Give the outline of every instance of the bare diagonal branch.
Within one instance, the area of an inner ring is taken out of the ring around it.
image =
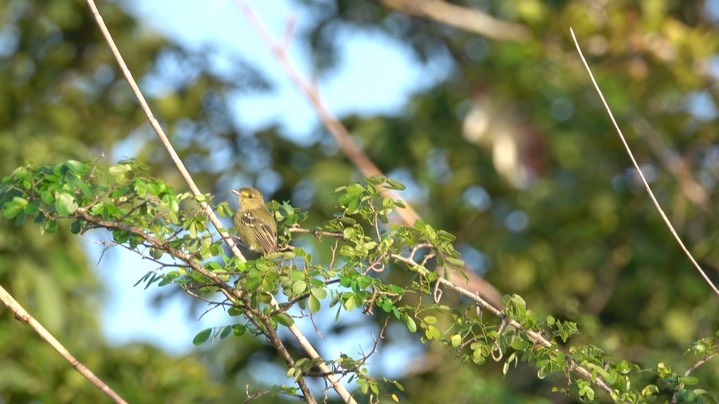
[[[86,0],[100,29],[127,81],[132,91],[136,97],[147,117],[151,126],[167,151],[176,167],[192,192],[196,196],[201,196],[202,194],[182,161],[169,140],[163,129],[155,117],[139,87],[133,77],[103,20],[93,0]],[[224,227],[215,214],[210,205],[203,201],[199,203],[207,216],[236,256],[244,262],[245,258],[237,247],[229,233],[219,230]]]
[[[57,340],[48,330],[24,309],[22,305],[18,302],[0,285],[0,299],[10,310],[14,312],[17,319],[27,324],[42,338],[46,341],[66,360],[80,373],[99,389],[116,403],[125,403],[127,402],[114,391],[103,381],[93,373],[67,350],[62,343]]]

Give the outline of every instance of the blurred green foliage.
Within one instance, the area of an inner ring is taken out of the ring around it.
[[[411,50],[419,64],[439,58],[452,61],[445,81],[414,95],[400,115],[349,116],[342,119],[380,168],[409,185],[410,200],[429,224],[454,234],[466,260],[504,293],[521,295],[535,312],[577,322],[582,333],[568,342],[598,345],[607,355],[641,364],[665,362],[681,374],[697,360],[684,351],[695,340],[712,336],[719,325],[717,300],[678,249],[641,187],[572,47],[568,27],[573,26],[600,84],[651,183],[682,238],[716,282],[719,265],[717,221],[712,213],[717,195],[716,86],[717,17],[710,12],[715,1],[670,2],[657,0],[597,2],[581,1],[456,2],[527,26],[534,35],[523,43],[496,42],[432,21],[413,18],[366,0],[316,2],[297,1],[316,17],[297,40],[309,44],[318,73],[329,74],[340,48],[337,30],[381,32]],[[0,147],[4,174],[31,159],[38,164],[95,157],[133,134],[135,140],[149,139],[143,116],[121,78],[82,0],[66,2],[9,1],[0,5],[4,45],[0,58]],[[344,156],[313,128],[302,145],[289,140],[275,126],[254,134],[239,128],[227,105],[227,94],[236,89],[269,89],[269,84],[246,62],[235,63],[244,81],[234,82],[211,69],[211,50],[195,55],[140,26],[113,2],[99,6],[118,43],[133,49],[124,55],[135,77],[161,78],[172,91],[156,95],[152,103],[203,188],[219,195],[238,174],[257,179],[271,171],[283,179],[273,199],[306,198],[310,226],[331,215],[335,206],[331,191],[358,178]],[[54,237],[37,237],[36,228],[4,223],[0,238],[0,282],[53,331],[60,331],[77,347],[97,346],[107,372],[133,368],[132,360],[104,346],[97,330],[98,282],[88,269],[82,251],[61,224]],[[502,378],[501,366],[465,367],[446,351],[429,346],[401,378],[409,402],[454,402],[563,399],[535,377],[536,369],[520,366]],[[62,378],[70,370],[46,347],[33,344],[32,338],[17,338],[17,325],[4,313],[0,335],[3,372],[13,372],[0,390],[6,399],[43,398],[49,401],[67,401],[53,392],[70,389],[67,397],[95,399],[92,387]],[[244,346],[228,345],[209,353],[212,375],[238,374],[241,379],[258,383],[253,361],[272,355],[250,338]],[[168,159],[150,143],[135,156],[169,184],[179,183]],[[711,360],[692,372],[709,391],[719,391],[719,365]],[[170,359],[145,364],[144,373],[171,368],[174,377],[189,366],[173,366]],[[503,166],[496,160],[507,143],[518,153],[514,165]],[[185,73],[169,77],[162,74],[160,62],[182,65]],[[468,127],[471,111],[487,126]],[[231,158],[220,158],[216,150],[230,150]],[[138,370],[124,375],[141,380]],[[206,379],[187,376],[199,384]]]

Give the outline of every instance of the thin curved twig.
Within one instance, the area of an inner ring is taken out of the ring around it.
[[[716,294],[719,295],[719,291],[706,274],[689,251],[681,239],[663,210],[653,192],[635,158],[606,100],[601,90],[596,81],[579,45],[578,41],[572,28],[570,28],[571,35],[574,41],[577,50],[582,61],[606,111],[633,165],[637,171],[640,178],[650,198],[658,212],[678,244],[701,276]]]

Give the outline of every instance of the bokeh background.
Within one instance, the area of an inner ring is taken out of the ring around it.
[[[683,239],[716,283],[719,261],[716,210],[719,162],[716,128],[719,31],[719,1],[537,1],[459,1],[453,3],[497,17],[524,34],[518,39],[497,39],[401,11],[401,1],[287,1],[249,2],[271,31],[281,38],[289,20],[296,24],[289,54],[308,78],[315,79],[329,109],[341,118],[356,140],[383,172],[409,185],[405,194],[428,223],[455,234],[468,266],[504,293],[520,293],[535,312],[579,322],[581,333],[569,343],[598,345],[614,360],[626,359],[647,367],[661,360],[680,370],[694,363],[685,352],[692,340],[714,335],[719,326],[718,299],[693,269],[653,209],[581,65],[568,32],[573,26],[598,80],[654,190]],[[201,189],[220,201],[230,199],[229,188],[254,185],[270,199],[287,200],[309,212],[312,225],[334,214],[333,188],[361,179],[232,1],[178,2],[104,1],[98,5],[128,64]],[[291,383],[265,343],[248,336],[195,348],[190,340],[201,329],[230,322],[219,309],[200,317],[206,309],[174,290],[132,287],[152,267],[121,248],[103,250],[101,232],[77,238],[66,230],[42,237],[31,223],[17,228],[3,220],[0,235],[0,282],[94,371],[131,402],[227,402],[243,396],[248,383],[255,392],[274,384]],[[145,121],[83,1],[8,0],[0,4],[0,168],[4,176],[28,160],[40,164],[104,156],[107,163],[131,157],[150,165],[154,174],[183,191],[184,185]],[[420,344],[403,327],[394,327],[369,366],[371,373],[400,380],[406,388],[400,395],[405,402],[560,402],[567,399],[551,390],[552,383],[535,378],[536,370],[521,365],[503,377],[500,365],[461,365],[450,349]],[[95,402],[101,395],[7,311],[2,311],[0,333],[0,402]],[[334,323],[334,313],[319,319],[324,338],[313,337],[323,354],[357,353],[377,329],[374,319],[358,314]],[[695,372],[708,391],[719,391],[719,364],[710,361]]]

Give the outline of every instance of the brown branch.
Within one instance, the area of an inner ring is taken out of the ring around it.
[[[717,353],[714,353],[698,361],[688,369],[685,371],[684,376],[686,377],[688,376],[695,370],[718,355]]]
[[[414,16],[434,20],[463,30],[481,35],[491,39],[499,40],[524,41],[530,38],[530,31],[523,25],[500,20],[478,10],[449,3],[444,1],[434,0],[381,0],[381,3],[400,12]]]
[[[93,373],[67,350],[57,339],[34,318],[0,285],[0,299],[14,313],[16,318],[30,326],[40,337],[46,341],[74,368],[101,391],[109,397],[116,403],[126,403],[126,401],[115,392],[104,382]]]

